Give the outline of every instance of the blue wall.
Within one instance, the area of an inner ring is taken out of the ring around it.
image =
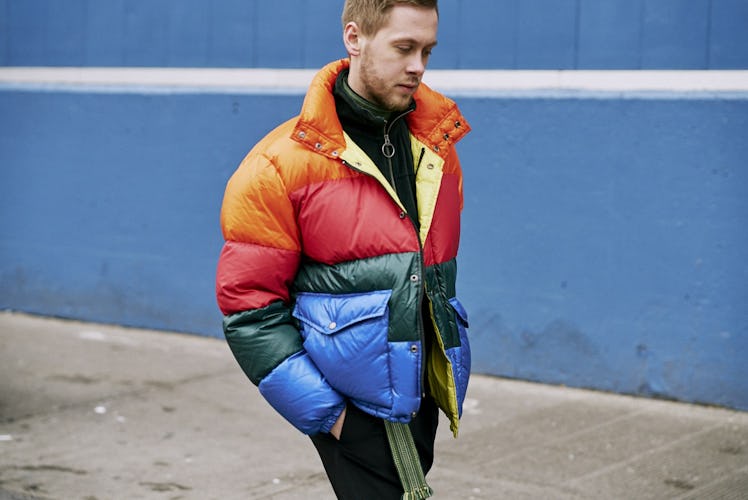
[[[253,142],[269,129],[270,117],[291,116],[299,107],[299,98],[219,95],[119,94],[79,92],[0,91],[0,248],[0,307],[69,317],[210,334],[222,334],[214,297],[215,263],[222,241],[217,219],[225,183]]]
[[[331,59],[342,57],[340,18],[341,0],[0,0],[0,66],[172,66],[205,67],[282,67],[315,68]],[[433,61],[433,68],[574,69],[721,69],[748,68],[748,0],[442,0],[441,5],[441,40]]]
[[[475,131],[461,143],[466,195],[459,289],[470,312],[475,371],[548,382],[748,408],[748,195],[748,95],[592,95],[559,93],[530,96],[509,94],[458,98]],[[218,217],[224,184],[250,146],[274,124],[296,113],[302,96],[147,91],[119,93],[88,89],[0,88],[0,308],[221,336],[220,317],[214,300],[214,271],[221,244]]]
[[[471,337],[478,346],[474,360],[480,370],[520,378],[729,405],[748,409],[748,215],[748,94],[739,99],[709,98],[552,98],[463,100],[465,109],[480,131],[464,141],[467,191],[460,289],[467,297],[472,319]]]

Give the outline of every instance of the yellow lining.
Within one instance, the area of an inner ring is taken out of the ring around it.
[[[451,363],[446,355],[442,338],[435,321],[433,319],[433,304],[429,303],[429,309],[434,329],[436,341],[431,346],[430,361],[427,365],[428,369],[428,377],[431,394],[439,407],[444,411],[450,422],[450,429],[456,438],[458,434],[459,422],[459,412],[456,397],[457,392]]]
[[[444,159],[434,153],[431,149],[411,135],[411,145],[416,173],[416,198],[418,207],[421,243],[425,242],[430,229],[441,184],[443,172]],[[417,163],[423,149],[423,157],[420,161],[420,165]]]

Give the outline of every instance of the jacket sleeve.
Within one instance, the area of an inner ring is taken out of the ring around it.
[[[219,259],[216,282],[217,301],[224,315],[223,328],[228,344],[242,369],[268,402],[295,427],[307,435],[329,431],[345,405],[343,397],[329,385],[303,348],[300,335],[291,316],[289,288],[298,269],[300,254],[300,246],[294,211],[283,183],[274,166],[264,157],[250,154],[228,182],[221,213],[221,222],[225,243]]]

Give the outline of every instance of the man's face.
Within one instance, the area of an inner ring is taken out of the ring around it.
[[[371,36],[359,35],[360,55],[357,65],[352,67],[349,77],[349,85],[363,97],[385,109],[392,111],[401,111],[407,108],[422,78],[432,49],[436,44],[438,17],[436,10],[406,5],[396,5],[391,9],[388,21],[378,32]]]

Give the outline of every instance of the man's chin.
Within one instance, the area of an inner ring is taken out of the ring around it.
[[[407,99],[392,99],[388,104],[387,109],[392,112],[401,112],[407,110],[409,107],[412,99],[409,95]]]

